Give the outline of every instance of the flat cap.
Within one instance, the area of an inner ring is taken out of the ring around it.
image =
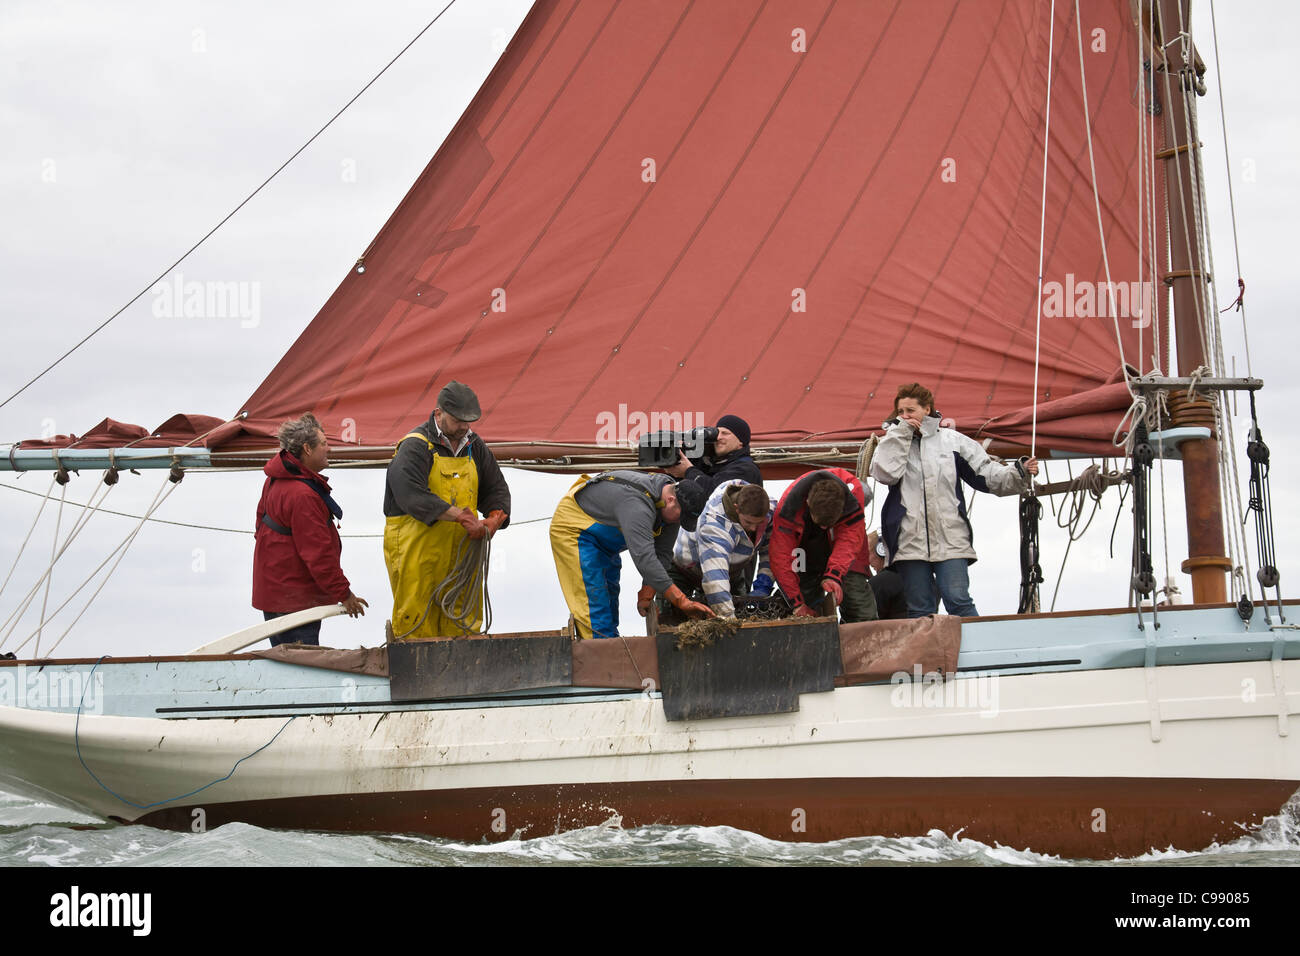
[[[473,390],[465,384],[453,380],[440,390],[437,401],[437,406],[458,420],[465,422],[477,421],[481,416],[481,409],[477,398]]]

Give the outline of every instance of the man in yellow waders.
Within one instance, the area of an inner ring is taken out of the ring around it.
[[[478,633],[482,623],[482,594],[470,596],[469,615],[463,626],[447,617],[431,595],[452,571],[458,547],[468,538],[489,538],[509,522],[510,491],[494,455],[468,425],[482,417],[477,397],[469,387],[454,380],[441,390],[431,417],[400,440],[388,469],[383,510],[385,515],[384,555],[394,596],[392,626],[394,637],[405,639]]]
[[[680,589],[673,584],[666,571],[676,537],[680,512],[673,480],[666,475],[629,471],[612,471],[592,477],[584,476],[575,483],[558,505],[549,530],[553,554],[565,600],[572,613],[580,639],[618,637],[618,597],[620,588],[621,552],[627,549],[644,583],[638,595],[638,611],[645,616],[656,593],[663,594],[675,607],[692,616],[713,616],[707,606],[688,600]]]

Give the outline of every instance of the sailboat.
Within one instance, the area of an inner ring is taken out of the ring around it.
[[[1039,4],[631,3],[539,0],[445,144],[294,346],[231,419],[178,414],[154,430],[107,421],[79,438],[24,442],[8,452],[10,468],[196,468],[264,462],[278,422],[311,409],[324,424],[338,460],[379,464],[450,377],[475,383],[498,460],[513,467],[577,473],[630,464],[636,428],[746,408],[765,475],[784,478],[830,464],[858,469],[901,381],[929,381],[962,428],[999,454],[1124,459],[1136,502],[1151,453],[1181,458],[1188,499],[1192,604],[1155,609],[1138,527],[1132,572],[1135,607],[1036,613],[1031,547],[1026,564],[1026,614],[963,620],[747,625],[741,641],[678,650],[673,631],[581,643],[552,621],[527,634],[395,643],[379,650],[239,652],[272,629],[264,624],[179,656],[2,662],[13,686],[40,689],[0,706],[0,786],[109,819],[191,830],[233,821],[311,829],[422,832],[466,840],[531,836],[602,822],[731,825],[783,840],[944,832],[1071,857],[1112,857],[1227,840],[1279,811],[1300,786],[1300,745],[1288,729],[1300,685],[1300,649],[1281,599],[1230,602],[1220,479],[1229,444],[1215,411],[1221,391],[1259,386],[1227,374],[1216,351],[1192,101],[1200,81],[1184,3]]]

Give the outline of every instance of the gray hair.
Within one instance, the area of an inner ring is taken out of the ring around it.
[[[308,444],[315,445],[318,440],[318,432],[323,433],[323,429],[320,423],[313,414],[307,413],[298,419],[287,421],[280,426],[277,433],[281,448],[287,451],[296,458],[301,459],[304,447]]]

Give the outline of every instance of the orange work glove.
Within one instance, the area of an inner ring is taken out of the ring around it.
[[[689,617],[711,617],[715,616],[713,611],[706,605],[689,600],[678,587],[673,585],[664,594],[665,598],[676,608]]]
[[[490,538],[498,531],[507,519],[506,513],[498,508],[489,513],[483,523],[487,530],[487,537]]]
[[[843,591],[840,583],[831,578],[826,578],[821,581],[821,586],[824,591],[831,595],[837,608],[843,603]]]
[[[487,536],[487,529],[484,523],[470,509],[463,509],[461,513],[456,520],[465,530],[469,538],[477,540]]]
[[[796,617],[814,617],[818,616],[817,612],[807,605],[800,603],[795,610],[794,615]]]
[[[637,599],[637,609],[640,616],[646,617],[656,594],[655,588],[649,585],[645,585],[638,590]]]

